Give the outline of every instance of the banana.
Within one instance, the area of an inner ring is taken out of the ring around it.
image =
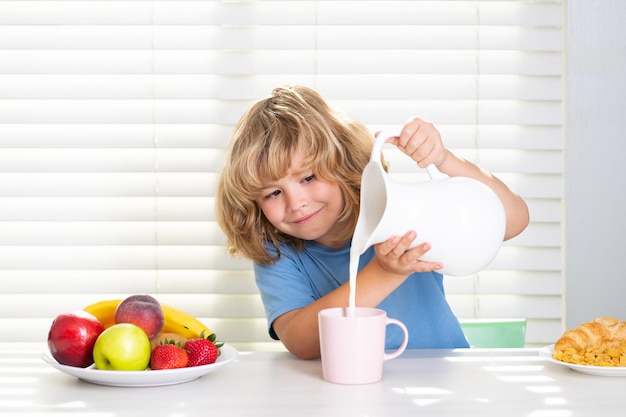
[[[115,311],[118,305],[122,300],[120,299],[113,299],[109,300],[105,300],[99,301],[88,306],[83,309],[85,311],[92,314],[99,320],[105,329],[115,324]]]
[[[195,317],[174,307],[161,303],[164,316],[164,324],[161,333],[175,333],[189,339],[201,337],[207,337],[213,333],[211,330]],[[118,305],[123,300],[119,299],[112,299],[108,300],[102,300],[87,306],[83,309],[95,316],[102,324],[106,329],[115,323],[115,311]]]
[[[202,337],[207,337],[213,333],[209,328],[196,318],[187,313],[168,305],[161,304],[164,314],[164,324],[162,332],[165,333],[176,333],[190,339]]]

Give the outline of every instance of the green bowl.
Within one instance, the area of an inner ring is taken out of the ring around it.
[[[524,347],[525,342],[526,324],[526,319],[469,319],[465,320],[460,320],[460,324],[471,347],[482,348],[519,348]]]

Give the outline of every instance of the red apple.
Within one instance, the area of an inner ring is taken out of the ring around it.
[[[93,347],[98,337],[104,330],[103,326],[96,317],[91,314],[84,311],[78,311],[71,313],[66,313],[58,315],[52,323],[48,336],[48,347],[54,359],[61,364],[65,365],[86,368],[95,362],[92,355]]]
[[[115,323],[131,323],[137,325],[145,331],[149,339],[151,339],[159,335],[164,325],[164,314],[160,303],[153,297],[149,295],[139,294],[129,296],[120,302],[115,311]]]

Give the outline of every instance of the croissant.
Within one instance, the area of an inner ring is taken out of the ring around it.
[[[603,366],[626,366],[626,322],[610,317],[601,317],[589,322],[583,323],[576,328],[566,331],[555,344],[553,357],[564,362]]]

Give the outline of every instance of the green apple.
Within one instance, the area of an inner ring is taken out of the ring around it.
[[[147,335],[143,329],[136,325],[131,323],[120,323],[112,326],[103,331],[98,337],[93,348],[93,356],[96,368],[103,370],[135,371],[140,370],[145,370],[149,364],[151,352],[151,347],[149,339]]]

